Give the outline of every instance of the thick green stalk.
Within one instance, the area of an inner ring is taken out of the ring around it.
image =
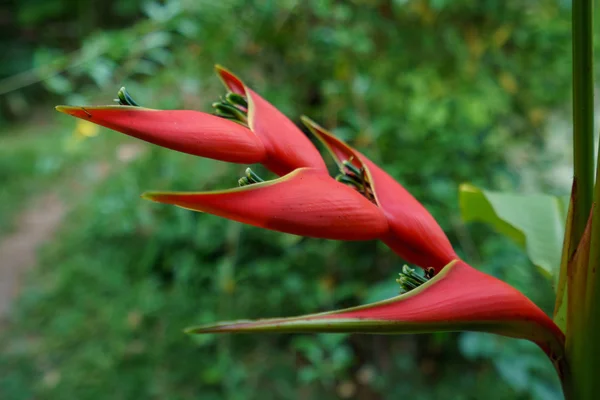
[[[571,254],[576,249],[585,230],[592,206],[594,196],[593,176],[594,172],[593,137],[593,93],[594,89],[593,78],[593,13],[592,0],[572,0],[573,88],[573,131],[575,192],[574,196],[576,200],[571,241]],[[590,257],[591,262],[579,263],[579,273],[581,278],[570,282],[576,286],[568,289],[569,296],[576,296],[576,301],[570,301],[568,313],[573,322],[567,333],[567,355],[570,366],[574,398],[578,400],[592,400],[600,385],[600,380],[594,377],[592,364],[596,363],[594,355],[590,350],[588,338],[592,332],[600,333],[598,330],[590,331],[594,322],[587,313],[587,285],[585,280],[593,262]],[[595,241],[600,240],[600,232],[593,228],[590,246],[592,255],[598,257]],[[600,218],[600,213],[595,213],[594,219]],[[594,223],[596,227],[600,228],[600,224]],[[576,275],[570,270],[570,276]],[[576,265],[569,265],[570,269]],[[570,305],[577,305],[573,309]]]
[[[588,398],[597,398],[600,393],[600,381],[597,377],[600,370],[600,341],[598,340],[600,336],[600,208],[600,146],[599,150],[596,168],[596,181],[593,200],[595,205],[595,209],[592,222],[590,253],[589,262],[587,272],[586,299],[586,319],[584,347],[589,359],[586,369],[590,383],[587,388],[587,394]]]
[[[574,159],[574,176],[576,180],[576,197],[579,205],[575,211],[574,231],[575,239],[574,244],[578,243],[584,231],[591,207],[593,194],[594,159],[593,148],[593,74],[592,29],[592,0],[573,0],[572,19],[573,57],[573,137]]]
[[[592,218],[592,225],[590,249],[590,253],[587,271],[586,300],[585,305],[584,338],[582,349],[585,353],[588,360],[584,367],[587,375],[586,380],[590,381],[586,389],[588,394],[586,398],[597,398],[600,393],[600,379],[598,379],[598,371],[600,371],[600,275],[600,210],[598,206],[600,203],[600,171],[597,171],[596,180],[596,184],[594,192],[594,212]],[[600,169],[600,163],[597,167]]]

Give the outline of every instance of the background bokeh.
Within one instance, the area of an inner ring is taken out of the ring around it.
[[[316,335],[187,336],[181,332],[187,326],[223,319],[288,316],[349,306],[390,297],[399,291],[394,279],[404,263],[378,242],[348,243],[301,238],[257,229],[214,217],[141,200],[138,195],[148,189],[201,190],[235,186],[244,169],[157,148],[54,112],[53,104],[108,104],[123,84],[137,101],[148,107],[209,110],[210,104],[225,92],[213,72],[214,63],[224,64],[298,123],[300,114],[308,114],[381,164],[429,208],[447,232],[458,252],[476,266],[518,287],[544,309],[552,311],[552,286],[515,246],[483,225],[463,225],[458,210],[457,185],[467,181],[489,189],[566,194],[569,188],[570,2],[562,0],[500,1],[450,0],[263,0],[128,0],[14,0],[0,3],[0,243],[24,228],[24,216],[61,213],[56,229],[49,229],[34,263],[18,246],[5,251],[0,263],[28,271],[0,324],[0,399],[403,399],[560,399],[560,391],[551,366],[540,350],[526,342],[473,333],[406,336]]]

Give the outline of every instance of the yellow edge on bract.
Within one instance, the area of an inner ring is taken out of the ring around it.
[[[344,309],[345,312],[351,312],[358,311],[393,303],[400,300],[404,300],[417,295],[426,290],[440,280],[446,277],[456,264],[458,260],[453,260],[441,269],[441,271],[436,274],[426,282],[414,289],[410,291],[388,299],[364,305]],[[338,312],[339,311],[330,311],[311,315],[314,316],[330,315]]]
[[[159,202],[161,201],[156,198],[165,195],[172,196],[170,195],[181,196],[208,195],[219,194],[235,193],[237,192],[253,190],[277,184],[288,180],[305,171],[311,170],[313,168],[299,168],[279,178],[263,182],[256,183],[240,187],[215,191],[193,192],[145,192],[140,196],[144,199]]]
[[[396,302],[400,300],[404,300],[417,295],[426,290],[437,282],[446,277],[458,260],[453,260],[448,264],[437,274],[432,278],[420,286],[414,289],[409,292],[380,301],[364,305],[344,309],[306,315],[297,317],[283,318],[274,318],[264,319],[261,321],[282,321],[289,322],[300,321],[309,318],[315,318],[340,313],[342,310],[344,313],[358,311],[372,308]],[[220,325],[228,325],[234,323],[248,323],[260,321],[261,320],[240,320],[213,324],[208,326],[216,328]],[[193,327],[185,330],[192,333],[194,329],[202,329],[202,327]]]
[[[494,333],[512,337],[527,339],[547,346],[553,354],[562,357],[564,350],[561,341],[545,330],[532,329],[530,320],[493,320],[467,321],[443,321],[422,323],[402,321],[376,320],[369,320],[358,318],[337,318],[333,320],[319,319],[321,317],[336,314],[345,313],[368,309],[404,300],[423,293],[430,287],[445,278],[455,266],[458,260],[453,260],[431,279],[414,290],[379,302],[344,309],[287,318],[269,318],[265,319],[226,321],[186,328],[184,332],[188,334],[198,334],[248,332],[278,332],[282,333],[305,332],[341,332],[389,334],[400,333],[422,333],[440,331],[477,331]],[[367,324],[377,326],[377,330],[368,328]],[[362,324],[366,329],[362,332],[357,324]]]
[[[96,110],[113,109],[144,111],[161,111],[159,110],[142,107],[135,106],[115,105],[93,106],[72,106],[60,105],[55,107],[55,109],[60,112],[70,115],[69,110],[77,110],[85,112],[88,110],[92,110],[92,111]]]
[[[302,123],[307,127],[326,148],[340,169],[343,165],[342,162],[331,148],[331,147],[323,137],[323,135],[327,135],[336,139],[339,140],[332,134],[307,116],[303,114],[300,118]],[[351,151],[353,150],[340,140],[343,145]]]
[[[219,78],[225,87],[229,90],[230,90],[230,88],[225,79],[224,80],[221,74],[221,70],[231,75],[237,79],[244,87],[246,86],[240,78],[228,69],[219,64],[215,64],[215,70]]]
[[[248,103],[248,108],[247,112],[248,120],[248,126],[252,132],[256,135],[254,131],[254,124],[256,109],[252,96],[250,95],[246,89],[246,88],[245,84],[244,87],[246,91],[246,100]]]
[[[359,160],[367,175],[370,184],[371,184],[374,197],[379,208],[381,204],[377,195],[377,191],[375,187],[375,183],[373,177],[369,168],[353,148],[324,128],[308,117],[304,115],[300,119],[307,127],[327,149],[340,169],[343,167],[342,161],[338,157],[324,138],[322,136],[328,136],[337,142],[351,153]]]
[[[529,321],[516,321],[512,320],[506,321],[484,320],[480,321],[463,321],[415,322],[381,320],[375,319],[369,320],[337,318],[333,320],[327,320],[313,319],[316,315],[308,315],[303,317],[291,318],[272,318],[268,319],[228,321],[210,325],[191,327],[184,329],[184,333],[189,334],[254,333],[258,332],[279,333],[322,332],[327,333],[340,332],[378,334],[409,334],[439,332],[451,332],[470,331],[494,333],[517,338],[525,338],[522,332],[528,332]],[[526,339],[548,344],[554,350],[559,348],[543,334],[530,333]]]
[[[253,133],[254,133],[253,127],[255,108],[253,100],[248,91],[247,85],[237,75],[233,73],[228,69],[219,64],[215,64],[215,69],[220,80],[227,89],[231,91],[230,87],[222,76],[220,71],[223,71],[231,75],[241,83],[244,89],[245,93],[246,100],[248,103],[248,108],[247,112],[248,118],[248,126]]]

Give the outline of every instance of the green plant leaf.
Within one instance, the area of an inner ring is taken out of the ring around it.
[[[576,207],[577,198],[575,196],[575,180],[571,193],[566,220],[564,237],[562,249],[560,269],[557,275],[558,281],[556,287],[556,295],[554,313],[554,321],[565,333],[567,332],[568,294],[568,273],[569,263],[577,245],[573,241],[573,237],[575,233],[573,230],[574,216],[574,210]]]
[[[509,238],[524,249],[532,262],[547,276],[554,278],[554,283],[556,288],[559,274],[567,208],[567,203],[562,197],[540,194],[530,194],[526,195],[486,191],[469,184],[462,184],[459,189],[459,199],[462,217],[465,222],[476,221],[487,223],[500,233]]]

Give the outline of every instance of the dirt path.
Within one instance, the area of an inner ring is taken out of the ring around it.
[[[36,264],[36,254],[39,246],[50,239],[58,227],[65,213],[66,208],[62,201],[54,194],[47,194],[34,200],[16,219],[16,231],[0,239],[0,325],[6,321],[11,304],[19,292],[25,273]]]
[[[32,268],[36,266],[37,260],[37,251],[40,245],[51,240],[67,211],[67,207],[56,194],[46,194],[34,200],[17,216],[15,222],[16,230],[6,236],[0,237],[0,328],[7,322],[11,305],[20,292],[25,274]],[[116,149],[116,158],[123,166],[134,160],[146,151],[147,146],[139,143],[120,144]],[[94,184],[99,184],[115,169],[115,165],[110,165],[106,160],[90,164],[95,173]],[[78,192],[75,186],[71,185],[69,189],[76,196]]]

